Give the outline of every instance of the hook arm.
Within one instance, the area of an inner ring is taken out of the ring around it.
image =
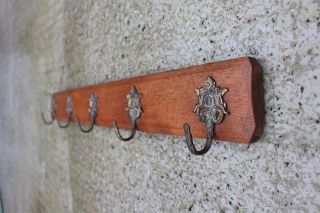
[[[207,153],[211,146],[212,142],[213,130],[213,126],[211,125],[207,125],[206,129],[207,133],[206,143],[204,148],[201,150],[196,150],[196,149],[193,142],[193,138],[190,129],[190,127],[186,122],[183,126],[183,127],[185,134],[186,141],[188,148],[191,152],[193,154],[198,155],[202,155],[206,153]]]
[[[67,123],[63,125],[63,124],[60,123],[58,119],[57,120],[58,126],[61,128],[66,128],[70,125],[72,117],[70,114],[68,117],[68,119]]]
[[[54,116],[51,112],[50,116],[51,115],[50,121],[47,121],[45,118],[43,113],[41,111],[41,116],[44,123],[44,124],[49,125],[53,123],[54,119]]]
[[[95,117],[93,115],[90,119],[91,121],[89,122],[91,122],[89,127],[90,128],[86,129],[82,127],[78,117],[77,118],[77,122],[79,127],[82,132],[87,133],[91,131],[92,131],[92,130],[94,126]]]
[[[117,123],[114,119],[113,122],[113,127],[116,128],[116,134],[119,139],[123,141],[127,141],[131,140],[134,136],[136,131],[136,120],[132,120],[131,125],[131,134],[126,138],[122,137],[120,133],[119,129],[117,125]]]

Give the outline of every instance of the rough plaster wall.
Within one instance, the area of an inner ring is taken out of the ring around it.
[[[62,0],[26,0],[22,1],[2,0],[0,4],[0,163],[0,189],[3,196],[5,212],[209,212],[320,212],[320,155],[320,73],[320,8],[318,0],[224,1],[198,1],[134,0],[130,1],[118,0],[80,1]],[[157,134],[138,133],[130,143],[119,143],[112,129],[96,127],[92,133],[81,134],[76,124],[63,131],[55,125],[45,127],[40,118],[40,111],[47,111],[50,94],[57,91],[96,83],[197,64],[234,58],[240,56],[254,56],[263,65],[266,108],[266,127],[260,140],[251,146],[224,142],[215,142],[207,155],[199,157],[190,155],[182,138]]]

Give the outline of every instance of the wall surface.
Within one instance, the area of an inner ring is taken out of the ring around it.
[[[0,187],[6,213],[51,212],[260,212],[320,212],[320,4],[319,0],[250,0],[246,1],[234,0],[199,1],[145,0],[83,0],[79,1],[63,0],[0,0]],[[217,141],[206,156],[194,156],[189,153],[182,137],[143,133],[139,132],[131,142],[125,143],[119,142],[112,129],[98,127],[88,134],[81,133],[75,124],[63,131],[55,124],[47,127],[41,122],[40,111],[47,112],[50,95],[56,91],[176,68],[239,57],[252,56],[258,59],[264,70],[266,125],[263,136],[256,144],[246,145]]]

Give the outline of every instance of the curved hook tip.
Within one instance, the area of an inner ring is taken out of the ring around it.
[[[113,126],[116,130],[116,134],[119,139],[123,141],[128,141],[132,139],[134,137],[136,129],[135,121],[132,122],[131,127],[132,128],[131,133],[127,138],[122,137],[120,133],[119,128],[118,128],[116,120],[113,120]]]
[[[91,131],[92,131],[92,130],[94,126],[94,119],[91,119],[91,123],[88,129],[85,129],[82,127],[78,117],[77,118],[76,117],[77,121],[79,127],[82,132],[87,133]]]
[[[71,117],[73,116],[69,116],[68,119],[67,123],[63,125],[63,123],[62,125],[58,119],[57,120],[58,126],[61,128],[66,128],[70,125],[72,118]]]
[[[41,116],[44,123],[44,124],[49,125],[53,123],[54,119],[54,118],[51,114],[51,120],[50,121],[46,121],[46,120],[43,113],[41,111]]]
[[[198,151],[198,149],[197,151],[193,142],[193,138],[190,130],[190,126],[186,123],[184,123],[183,127],[185,135],[185,140],[187,144],[187,146],[191,153],[195,155],[202,155],[208,152],[211,146],[212,142],[212,129],[207,129],[207,138],[206,143],[204,148]]]

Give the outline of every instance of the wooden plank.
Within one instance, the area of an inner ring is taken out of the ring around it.
[[[206,138],[204,124],[199,122],[195,113],[193,113],[193,109],[197,101],[197,97],[195,93],[195,89],[203,86],[204,81],[209,75],[213,78],[218,86],[230,89],[224,96],[224,100],[227,104],[227,109],[230,114],[226,115],[222,123],[215,126],[214,135],[214,139],[243,143],[249,143],[257,140],[262,133],[264,124],[264,106],[262,76],[262,71],[257,61],[252,58],[244,57],[226,61],[210,63],[201,65],[126,79],[64,91],[53,94],[57,105],[57,120],[66,120],[65,103],[68,95],[72,96],[73,100],[73,122],[77,115],[82,124],[89,124],[90,121],[88,111],[88,100],[91,93],[96,93],[98,100],[98,114],[96,120],[96,125],[111,127],[113,119],[117,120],[119,128],[130,128],[130,121],[125,110],[127,104],[127,100],[126,96],[129,92],[132,85],[135,85],[139,93],[143,95],[141,99],[143,110],[142,116],[137,122],[138,130],[147,132],[162,133],[173,135],[184,135],[182,126],[186,121],[190,125],[193,136],[202,138]]]

